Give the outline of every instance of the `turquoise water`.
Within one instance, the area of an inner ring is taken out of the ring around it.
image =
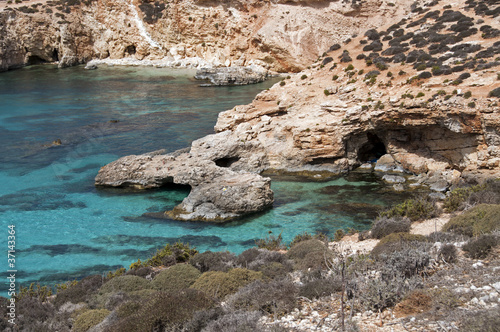
[[[383,186],[376,175],[369,173],[354,173],[346,177],[320,182],[302,182],[296,178],[274,177],[272,186],[276,200],[272,210],[223,225],[154,219],[144,214],[168,210],[180,202],[189,193],[183,189],[168,190],[132,191],[113,189],[95,189],[93,180],[100,167],[124,155],[144,153],[162,148],[171,151],[188,146],[191,141],[212,132],[218,113],[239,104],[249,103],[258,92],[271,86],[273,82],[241,87],[199,87],[199,83],[191,79],[193,71],[150,68],[113,67],[87,71],[80,67],[60,70],[52,66],[35,66],[0,74],[0,140],[2,148],[0,155],[0,248],[7,252],[8,225],[16,225],[16,265],[18,282],[25,284],[35,281],[46,285],[92,274],[100,274],[145,258],[166,243],[181,240],[195,246],[200,250],[228,250],[238,253],[252,246],[256,239],[266,237],[269,231],[276,235],[282,232],[286,242],[301,232],[323,232],[333,235],[338,228],[366,229],[380,207],[403,198]],[[6,259],[0,259],[0,270],[4,275],[8,268]],[[59,138],[63,144],[57,146],[50,144]],[[1,293],[7,289],[7,283],[0,285]]]

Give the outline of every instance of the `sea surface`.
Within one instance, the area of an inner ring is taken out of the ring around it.
[[[6,277],[8,269],[16,269],[16,285],[28,285],[32,282],[49,285],[93,274],[102,274],[120,267],[127,267],[139,258],[143,260],[167,243],[178,241],[187,242],[201,251],[216,251],[227,250],[238,253],[254,245],[256,239],[281,234],[287,243],[297,234],[323,232],[331,236],[340,228],[367,229],[380,209],[404,198],[383,184],[379,175],[368,172],[354,172],[349,175],[318,182],[312,182],[289,176],[273,177],[272,188],[275,193],[274,207],[266,212],[222,225],[205,223],[153,219],[143,214],[173,209],[189,192],[183,189],[132,191],[117,189],[98,189],[94,187],[94,178],[100,167],[122,156],[164,149],[170,152],[187,146],[194,140],[212,132],[219,112],[251,102],[257,93],[272,86],[276,80],[254,85],[235,87],[199,87],[200,82],[192,79],[194,71],[138,67],[102,67],[91,71],[78,67],[59,69],[51,65],[29,67],[0,74],[0,252],[0,271],[5,282],[0,283],[0,293],[4,295],[8,288]],[[9,225],[15,225],[14,266],[9,268],[7,258]]]

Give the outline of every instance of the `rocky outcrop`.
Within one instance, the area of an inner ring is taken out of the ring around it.
[[[227,1],[177,1],[168,3],[126,0],[67,1],[61,2],[41,0],[29,7],[22,4],[0,5],[0,71],[40,62],[60,61],[61,67],[87,62],[92,59],[104,59],[115,60],[125,58],[150,61],[161,60],[171,66],[244,66],[257,65],[273,71],[299,71],[315,60],[333,44],[340,42],[370,27],[376,27],[396,17],[401,17],[409,11],[411,1],[406,0],[393,6],[379,0],[371,0],[364,2],[349,2],[325,0],[283,1],[233,0]]]
[[[179,220],[195,220],[219,222],[229,220],[247,214],[261,211],[271,206],[273,202],[273,193],[270,187],[270,179],[252,173],[241,171],[234,171],[228,168],[228,161],[204,159],[204,156],[182,151],[172,154],[163,154],[164,150],[152,153],[124,157],[100,169],[95,181],[96,185],[101,186],[124,187],[130,186],[143,189],[161,187],[172,183],[191,186],[191,191],[181,204],[166,213],[168,217]]]
[[[223,86],[234,85],[243,85],[259,83],[264,81],[271,76],[267,71],[257,67],[237,67],[208,68],[202,68],[197,71],[194,78],[200,80],[205,80],[211,82],[207,85]]]

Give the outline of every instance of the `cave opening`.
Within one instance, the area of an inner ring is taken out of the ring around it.
[[[366,162],[372,162],[378,159],[383,155],[387,153],[385,145],[377,135],[373,133],[367,132],[367,142],[362,145],[358,151],[358,160],[363,163]]]
[[[34,65],[46,63],[47,61],[35,55],[30,55],[27,60],[27,65]]]
[[[225,157],[223,158],[222,158],[215,160],[216,165],[220,167],[228,168],[229,167],[240,159],[239,157]]]
[[[52,57],[53,61],[59,61],[59,54],[57,49],[54,49],[52,53]]]
[[[126,47],[125,52],[129,55],[134,55],[136,53],[136,49],[135,45],[130,45]]]

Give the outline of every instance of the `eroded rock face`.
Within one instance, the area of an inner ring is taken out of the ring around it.
[[[270,77],[267,71],[254,67],[242,67],[239,66],[235,67],[209,68],[201,68],[196,72],[195,79],[209,81],[211,85],[219,86],[238,85],[243,85],[259,83],[264,81]]]
[[[370,0],[362,3],[319,0],[267,2],[252,0],[208,1],[179,1],[166,3],[158,2],[143,2],[139,4],[131,0],[91,0],[85,1],[69,1],[62,4],[48,1],[32,9],[15,4],[7,10],[0,6],[0,70],[15,68],[38,61],[61,61],[61,67],[86,62],[93,59],[113,59],[132,58],[138,60],[153,60],[164,59],[173,66],[182,65],[242,66],[257,65],[275,71],[299,71],[307,66],[332,45],[368,28],[377,26],[395,17],[401,17],[407,12],[412,1],[399,2],[392,7],[379,0]]]
[[[261,211],[271,206],[273,202],[273,193],[270,187],[270,179],[256,174],[243,171],[235,171],[225,167],[218,166],[215,161],[203,158],[203,156],[180,151],[173,154],[163,154],[164,150],[142,155],[126,156],[101,168],[95,180],[96,185],[103,186],[123,187],[130,186],[143,189],[148,188],[157,188],[169,183],[187,185],[191,186],[191,191],[181,204],[165,214],[169,217],[180,220],[195,220],[220,222],[251,213]]]

